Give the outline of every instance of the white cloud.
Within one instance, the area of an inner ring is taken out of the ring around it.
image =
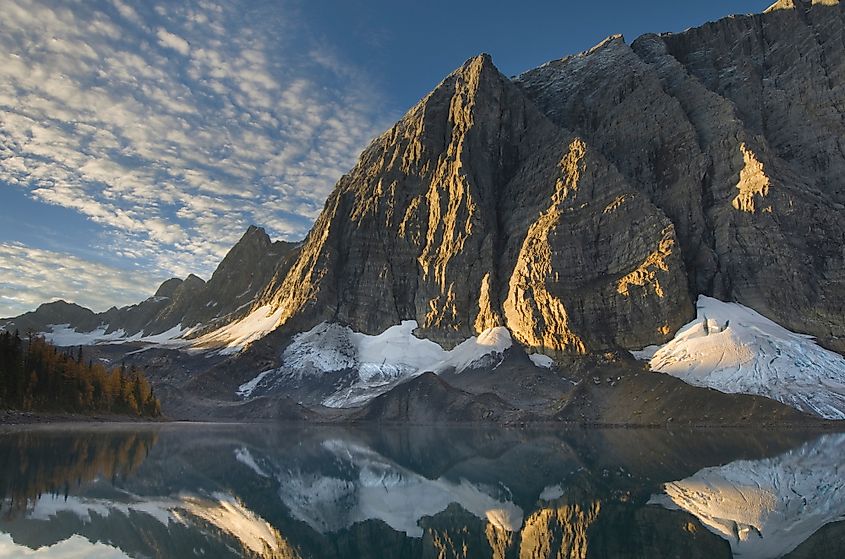
[[[297,23],[294,9],[286,2],[199,0],[161,5],[110,0],[80,3],[53,0],[5,1],[0,22],[0,181],[25,189],[33,199],[70,208],[106,228],[128,260],[148,263],[161,278],[193,272],[207,276],[250,222],[266,227],[271,235],[292,240],[303,237],[338,177],[352,166],[360,150],[390,119],[364,73],[343,63],[327,46],[316,43]]]
[[[175,50],[184,56],[188,56],[190,53],[190,47],[189,43],[180,37],[162,28],[159,28],[156,33],[159,41],[159,44],[165,47]]]
[[[37,307],[40,303],[63,299],[100,311],[105,310],[113,305],[119,306],[136,303],[153,295],[159,282],[140,270],[134,271],[122,269],[62,253],[32,247],[19,243],[0,243],[0,313],[0,317],[12,317]]]

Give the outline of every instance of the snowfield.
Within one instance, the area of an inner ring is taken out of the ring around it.
[[[735,556],[750,559],[764,559],[780,557],[794,549],[826,524],[845,519],[845,468],[841,459],[845,454],[845,435],[837,434],[825,436],[778,457],[759,461],[736,461],[721,467],[707,468],[684,480],[666,484],[663,493],[652,497],[649,502],[673,509],[682,509],[694,515],[712,532],[728,540]]]
[[[427,371],[439,374],[451,370],[459,371],[484,366],[496,367],[503,359],[503,353],[513,344],[508,330],[503,327],[494,327],[466,340],[451,350],[446,350],[433,341],[416,337],[413,332],[417,327],[417,321],[404,321],[377,335],[359,333],[339,324],[321,323],[310,330],[295,336],[283,354],[281,368],[264,372],[238,388],[237,394],[245,398],[275,385],[281,377],[299,379],[309,376],[316,377],[329,373],[352,370],[358,375],[350,386],[344,386],[321,402],[328,407],[348,407],[359,405],[388,390],[397,384]]]
[[[128,337],[123,329],[106,334],[109,325],[102,325],[97,329],[90,332],[79,332],[68,324],[50,325],[51,331],[41,333],[47,341],[57,346],[64,347],[83,345],[115,344],[133,342],[142,342],[154,344],[166,344],[181,337],[189,331],[179,325],[159,334],[146,336],[143,331]]]
[[[727,393],[741,393],[765,396],[802,410],[830,419],[845,419],[845,357],[817,345],[812,337],[792,332],[747,307],[734,303],[727,303],[701,295],[697,304],[697,318],[679,330],[673,340],[663,346],[646,348],[633,354],[641,359],[649,360],[652,370],[667,373],[693,385],[712,388]]]

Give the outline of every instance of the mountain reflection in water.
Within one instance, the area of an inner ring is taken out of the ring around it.
[[[840,466],[845,436],[731,431],[601,430],[535,431],[447,427],[342,429],[336,427],[167,425],[152,427],[45,428],[0,434],[0,557],[275,557],[279,558],[368,557],[558,557],[562,558],[617,557],[777,557],[789,552],[796,557],[838,557],[845,547],[845,470]]]

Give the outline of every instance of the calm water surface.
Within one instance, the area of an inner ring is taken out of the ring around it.
[[[95,426],[80,428],[45,427],[0,433],[0,557],[271,557],[275,558],[458,557],[692,558],[845,557],[845,436],[833,434],[641,430],[535,431],[459,428],[387,428],[345,429],[332,427],[167,425],[154,427]]]

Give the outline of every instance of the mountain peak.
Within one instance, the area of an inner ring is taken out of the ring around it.
[[[453,75],[457,74],[466,75],[479,75],[485,72],[492,71],[498,74],[499,72],[493,62],[491,54],[486,53],[481,53],[468,59],[457,69],[453,73]]]
[[[234,250],[238,247],[244,244],[251,244],[256,243],[260,245],[269,245],[271,241],[269,236],[264,229],[255,225],[250,225],[240,239],[230,251]]]
[[[249,236],[260,235],[267,235],[264,229],[253,224],[251,224],[247,229],[243,237]]]
[[[183,284],[190,286],[203,285],[207,282],[201,278],[192,273],[191,273],[184,280]]]
[[[175,291],[183,282],[180,278],[170,278],[162,283],[159,287],[155,293],[154,297],[168,297],[172,296]]]
[[[63,308],[76,309],[80,309],[89,310],[75,303],[66,301],[63,299],[59,299],[54,301],[46,303],[41,304],[36,310],[59,309]]]

